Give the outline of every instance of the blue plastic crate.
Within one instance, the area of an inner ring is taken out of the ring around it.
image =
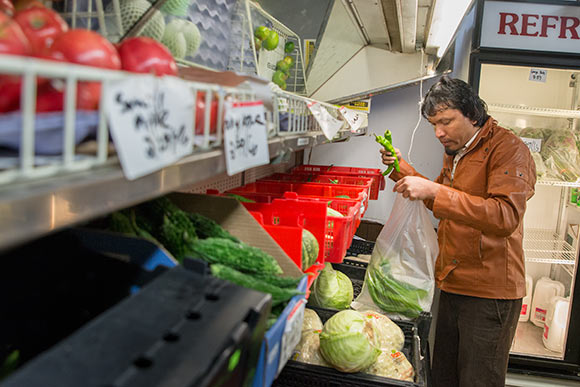
[[[273,326],[266,333],[262,345],[253,383],[253,387],[269,387],[280,372],[283,367],[289,359],[293,349],[297,345],[300,338],[306,300],[304,295],[298,295],[293,297]],[[303,292],[306,292],[307,282],[307,278],[305,275],[298,285],[298,289]]]

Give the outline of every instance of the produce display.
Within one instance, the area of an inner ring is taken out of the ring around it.
[[[349,308],[352,301],[354,292],[352,282],[345,274],[340,271],[333,269],[331,263],[325,263],[325,266],[313,284],[311,294],[308,302],[313,306],[336,309],[341,310]]]
[[[311,232],[304,228],[302,231],[302,270],[305,271],[312,266],[315,262],[319,254],[319,246],[317,241],[315,237]]]
[[[300,342],[294,349],[292,359],[296,361],[309,364],[334,368],[342,372],[359,372],[395,379],[413,382],[415,374],[414,368],[402,351],[404,344],[404,335],[400,327],[384,315],[372,311],[360,312],[349,310],[336,313],[323,324],[315,310],[305,309]]]
[[[180,262],[190,257],[200,259],[209,263],[211,271],[214,276],[248,288],[271,294],[273,303],[271,323],[275,322],[278,315],[291,298],[302,293],[297,288],[300,278],[296,278],[281,276],[282,270],[274,258],[260,249],[243,243],[224,229],[215,221],[200,214],[194,214],[186,212],[177,207],[170,199],[163,197],[132,208],[111,214],[109,221],[109,230],[148,239],[162,245]]]

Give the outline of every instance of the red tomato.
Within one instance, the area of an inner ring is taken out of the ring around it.
[[[149,73],[157,75],[177,75],[177,66],[171,52],[162,44],[153,39],[146,37],[130,38],[124,41],[118,46],[118,50],[121,60],[123,70],[139,73]]]
[[[205,119],[206,102],[205,101],[206,92],[197,92],[196,104],[195,125],[195,134],[199,135],[203,135],[204,131]],[[216,134],[217,125],[218,107],[218,101],[216,97],[217,96],[213,96],[211,104],[210,113],[210,133]]]
[[[68,26],[58,13],[50,9],[46,8],[32,7],[17,12],[13,19],[19,24],[30,43],[35,54],[41,54],[50,46],[57,37],[68,30]]]
[[[13,3],[9,0],[0,0],[0,12],[3,12],[9,16],[12,16],[14,13],[14,7]]]
[[[47,84],[39,87],[37,95],[37,112],[47,112],[62,111],[64,108],[64,93],[61,86],[57,86],[56,84]],[[81,110],[98,110],[101,87],[100,82],[79,82],[77,86],[76,109]]]
[[[31,51],[29,43],[20,26],[4,13],[0,12],[0,54],[8,54],[24,56],[30,55]],[[19,76],[7,75],[0,75],[0,112],[4,112],[14,110],[18,108],[20,100],[21,79]]]
[[[56,60],[69,62],[84,65],[110,69],[121,69],[121,64],[119,56],[114,46],[107,40],[97,33],[89,30],[77,29],[73,29],[58,35],[48,50],[48,57]]]
[[[63,107],[64,99],[63,100],[64,93],[56,89],[49,83],[48,83],[38,88],[37,93],[37,97],[36,112],[45,112],[62,111]]]

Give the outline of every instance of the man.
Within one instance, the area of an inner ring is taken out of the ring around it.
[[[487,387],[504,386],[509,353],[525,293],[525,270],[522,244],[523,234],[523,219],[527,200],[532,197],[536,180],[535,165],[528,149],[518,137],[500,126],[486,113],[486,105],[465,82],[444,76],[428,92],[421,106],[422,115],[434,126],[435,135],[445,149],[443,169],[434,182],[425,178],[401,158],[400,153],[396,148],[401,172],[393,172],[389,177],[396,182],[393,190],[412,200],[422,200],[440,221],[438,229],[439,254],[436,261],[435,280],[441,291],[437,318],[432,369],[434,386],[439,387]],[[381,149],[383,163],[390,166],[394,161],[394,155]]]

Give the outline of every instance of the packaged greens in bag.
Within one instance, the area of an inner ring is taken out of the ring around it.
[[[434,262],[438,253],[437,237],[430,218],[422,201],[412,201],[404,198],[398,193],[391,214],[377,239],[365,277],[362,291],[351,306],[358,310],[371,309],[384,312],[390,317],[401,319],[410,319],[418,317],[422,311],[429,311],[432,303],[434,288]]]

